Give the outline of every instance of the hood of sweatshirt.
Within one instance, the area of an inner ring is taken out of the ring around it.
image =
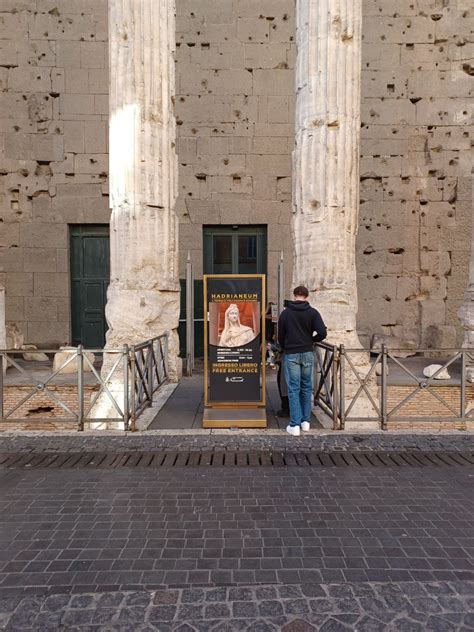
[[[291,301],[289,300],[284,302],[287,308],[296,311],[305,311],[311,308],[310,302],[306,301]]]

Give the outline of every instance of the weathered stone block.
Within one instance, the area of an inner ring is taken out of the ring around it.
[[[13,323],[6,323],[5,339],[6,347],[8,349],[19,349],[24,343],[24,336],[17,325]],[[1,347],[5,349],[5,346]]]
[[[64,148],[65,152],[82,153],[85,151],[85,121],[64,121]]]
[[[401,65],[401,54],[402,46],[397,43],[392,44],[368,43],[363,43],[362,50],[362,79],[364,82],[364,77],[366,70],[391,70]]]
[[[108,95],[96,94],[94,97],[94,114],[107,115],[108,113],[109,102]]]
[[[93,16],[84,14],[68,15],[67,19],[48,13],[38,13],[28,15],[28,22],[29,34],[32,39],[45,40],[67,40],[88,41],[95,39],[95,28]]]
[[[7,224],[2,224],[2,229],[0,233],[0,247],[5,248],[17,247],[19,243],[19,234],[20,232],[18,223],[9,223]]]
[[[274,69],[278,67],[282,67],[288,64],[290,45],[289,41],[287,44],[273,43],[274,44],[264,43],[246,43],[244,47],[244,64],[246,68]]]
[[[50,249],[39,247],[35,248],[23,248],[23,268],[25,272],[56,272],[56,249]]]
[[[37,293],[37,296],[33,297],[25,297],[25,320],[30,321],[43,321],[48,320],[57,321],[57,308],[56,301],[46,294],[47,298]]]
[[[106,65],[106,59],[107,47],[105,43],[101,42],[81,42],[80,47],[80,60],[82,68],[104,68]]]
[[[89,69],[89,89],[90,93],[95,94],[99,94],[108,95],[108,71],[105,69]]]
[[[26,13],[12,12],[11,13],[5,12],[0,15],[0,39],[5,40],[11,39],[13,32],[18,40],[22,40],[26,39],[28,35],[28,17]]]
[[[40,134],[34,136],[33,141],[33,151],[36,159],[42,161],[62,161],[64,158],[64,136],[56,134],[52,135],[38,135]]]
[[[106,154],[107,150],[107,123],[104,121],[85,121],[85,150],[86,154]],[[79,174],[80,172],[79,165],[76,159],[75,166]],[[103,162],[102,160],[101,165],[102,167]]]
[[[229,139],[224,137],[217,137],[215,138],[201,138],[197,139],[197,154],[223,154],[227,155],[229,152],[230,143],[229,145]]]
[[[256,42],[267,43],[269,40],[269,33],[270,27],[269,22],[263,16],[257,19],[253,18],[237,18],[237,37],[242,42]]]
[[[7,296],[33,296],[33,273],[15,272],[13,271],[8,273],[6,289]]]
[[[275,95],[287,95],[291,94],[294,88],[294,74],[292,70],[281,69],[275,70],[265,70],[256,69],[253,73],[253,93],[257,95],[266,95],[270,96]]]
[[[23,252],[21,248],[13,247],[8,248],[6,247],[0,247],[0,269],[2,273],[1,277],[5,276],[5,278],[0,278],[2,285],[6,280],[6,273],[15,272],[22,270],[23,258]]]
[[[95,154],[80,154],[75,156],[74,163],[76,173],[93,174],[106,173],[108,168],[108,156],[104,154]],[[87,136],[86,141],[87,143]]]
[[[38,246],[48,248],[54,248],[67,247],[67,225],[63,224],[45,223],[30,223],[21,225],[20,232],[20,242],[21,246],[34,248]]]
[[[94,95],[88,94],[63,94],[60,98],[60,111],[62,115],[81,114],[95,114],[95,99]]]
[[[45,348],[54,348],[60,345],[67,344],[70,335],[69,332],[69,323],[65,322],[45,321],[35,321],[27,323],[27,333],[26,338],[29,342]]]
[[[59,41],[55,43],[56,57],[56,62],[59,67],[68,68],[80,68],[80,43],[72,41]]]
[[[12,322],[17,322],[25,320],[24,304],[24,297],[15,297],[9,296],[6,302],[6,320]],[[4,325],[5,318],[2,319],[2,292],[4,293],[3,287],[0,287],[0,336],[1,338],[2,321]],[[5,348],[5,346],[1,347],[0,348]]]
[[[21,347],[22,350],[28,351],[27,353],[23,353],[23,359],[26,361],[31,361],[35,362],[48,361],[49,357],[45,354],[38,351],[36,345],[30,344],[23,344]]]
[[[33,135],[21,133],[6,134],[4,138],[4,145],[6,154],[10,159],[17,160],[33,160],[35,155],[33,148]]]
[[[286,123],[290,122],[289,115],[289,97],[285,97],[269,96],[267,104],[267,121],[270,123]]]
[[[288,155],[290,152],[288,145],[291,144],[290,139],[283,137],[281,138],[277,137],[273,138],[265,137],[256,137],[253,142],[253,152],[256,154],[283,154]]]
[[[44,297],[65,297],[69,295],[69,282],[68,275],[63,273],[52,273],[34,272],[34,290],[35,296]]]
[[[34,68],[24,67],[18,67],[9,69],[8,84],[9,90],[13,92],[20,92],[24,91],[29,92],[47,92],[51,91],[51,73],[49,68],[42,68],[38,67]]]
[[[65,82],[65,91],[70,94],[87,94],[89,91],[89,71],[86,69],[72,68],[68,68],[64,70]]]
[[[3,64],[7,66],[16,66],[18,62],[18,55],[16,43],[14,41],[4,40],[0,42],[0,58]]]
[[[221,70],[210,76],[207,84],[210,90],[215,94],[243,94],[250,95],[253,91],[253,80],[252,73],[246,70]]]
[[[278,177],[291,176],[292,167],[291,156],[287,155],[250,155],[247,162],[250,173],[255,174],[263,174],[274,175]]]

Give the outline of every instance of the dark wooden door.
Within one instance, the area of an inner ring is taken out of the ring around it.
[[[71,227],[71,263],[70,267],[71,277],[71,301],[72,341],[74,345],[81,344],[89,348],[98,348],[104,346],[107,327],[105,317],[106,294],[110,276],[109,267],[109,227],[100,225],[84,225]]]

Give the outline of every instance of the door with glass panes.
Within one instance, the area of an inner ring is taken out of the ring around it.
[[[266,274],[267,248],[267,233],[266,226],[204,226],[203,231],[203,274]],[[204,348],[204,309],[202,291],[202,280],[197,278],[194,282],[194,345],[195,357],[202,357]],[[181,279],[181,307],[179,333],[180,341],[180,357],[186,357],[186,334],[185,279]]]
[[[204,274],[266,274],[267,270],[267,226],[206,226],[203,233],[204,263],[203,270]]]

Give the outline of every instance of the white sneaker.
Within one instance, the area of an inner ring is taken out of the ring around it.
[[[303,421],[301,424],[301,430],[306,432],[310,430],[310,422],[306,421]]]
[[[293,436],[298,437],[300,436],[300,427],[298,426],[290,426],[289,424],[286,428],[287,433],[288,433]]]

